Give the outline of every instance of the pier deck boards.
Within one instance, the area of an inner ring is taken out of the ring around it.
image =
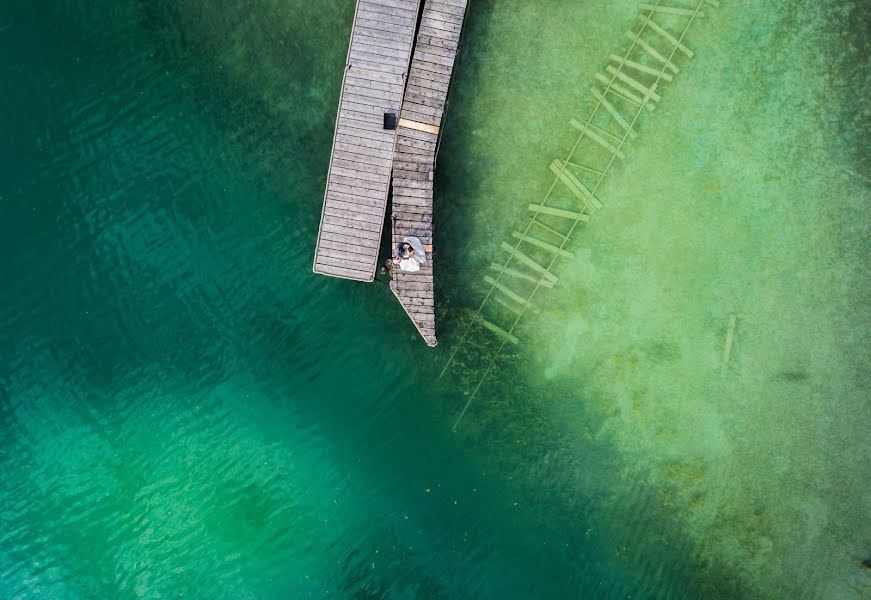
[[[420,0],[358,0],[341,93],[322,213],[313,267],[314,272],[335,277],[366,281],[374,280],[385,213],[397,130],[383,130],[383,113],[391,110],[398,113],[401,107],[420,4]]]
[[[433,242],[433,176],[440,129],[446,106],[448,87],[457,53],[460,35],[466,10],[467,0],[426,0],[424,6],[401,110],[393,165],[392,239],[394,246],[409,236],[418,237],[430,250]],[[433,256],[429,250],[426,262],[417,273],[394,269],[391,289],[429,346],[436,346],[434,303]]]

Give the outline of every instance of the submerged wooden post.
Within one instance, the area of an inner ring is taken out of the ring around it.
[[[589,212],[593,212],[602,208],[602,204],[590,190],[565,168],[562,161],[556,159],[551,163],[550,168],[578,199],[582,201]]]
[[[558,282],[558,277],[550,272],[550,271],[528,256],[514,246],[506,242],[502,242],[500,246],[503,250],[507,251],[512,257],[540,274],[545,278],[549,280],[554,284]]]
[[[615,54],[610,54],[609,58],[621,65],[626,66],[636,71],[657,77],[661,77],[663,80],[671,82],[674,76],[662,70],[657,70],[637,62],[625,58]]]
[[[656,60],[663,64],[675,74],[679,74],[679,68],[668,59],[643,40],[638,33],[627,31],[626,36],[631,40],[637,44]]]
[[[522,279],[534,284],[539,284],[550,289],[554,287],[554,282],[551,280],[543,276],[535,277],[521,271],[495,263],[491,263],[489,268],[498,274],[502,274],[513,277],[518,279]]]
[[[733,342],[736,323],[736,315],[730,315],[725,342],[721,371],[721,379],[725,380],[727,372],[727,368],[731,352],[731,347]]]
[[[656,86],[655,84],[649,87],[644,85],[635,79],[631,77],[622,71],[617,69],[610,65],[608,65],[605,70],[639,92],[645,97],[657,101],[661,100],[661,96],[655,91]]]
[[[647,26],[667,40],[689,57],[692,58],[695,54],[675,37],[648,16],[645,22]]]
[[[480,321],[483,326],[501,338],[516,345],[519,344],[519,339],[512,334],[480,316]]]
[[[516,231],[512,232],[512,237],[521,241],[537,247],[557,254],[567,258],[573,258],[573,254],[570,252],[559,247],[526,234]]]
[[[577,220],[585,222],[589,222],[589,216],[583,213],[563,209],[548,207],[540,204],[530,203],[527,210],[546,215],[554,216],[572,220]]]
[[[574,118],[570,120],[571,125],[588,137],[599,144],[607,150],[621,159],[625,159],[625,154],[620,150],[601,136],[598,133],[592,125],[587,125]]]
[[[605,99],[603,95],[594,88],[592,88],[592,92],[597,100],[606,110],[624,129],[630,137],[634,138],[638,136],[634,131],[631,126],[612,104]]]
[[[642,3],[639,5],[642,10],[677,16],[688,16],[703,17],[704,13],[700,11],[696,13],[693,9],[671,7],[660,5],[653,5],[646,3]]]

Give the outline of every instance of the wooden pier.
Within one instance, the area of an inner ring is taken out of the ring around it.
[[[439,134],[446,106],[449,85],[456,57],[467,4],[467,0],[425,0],[401,112],[393,165],[392,240],[394,246],[410,235],[419,238],[427,250],[427,260],[417,272],[405,272],[395,268],[390,287],[428,345],[436,346],[432,247],[433,239],[433,182]]]
[[[419,16],[421,0],[358,0],[340,101],[313,270],[322,275],[372,282],[376,271],[389,188],[392,175],[393,208],[391,217],[393,246],[411,236],[419,238],[427,251],[427,259],[418,272],[406,272],[394,267],[390,287],[428,345],[436,346],[433,271],[433,179],[439,136],[468,0],[426,0]],[[397,115],[397,128],[385,130],[385,112]]]
[[[398,116],[401,107],[420,8],[420,0],[358,0],[340,98],[321,220],[313,266],[314,273],[368,282],[374,279],[386,209],[397,130],[384,130],[384,112],[392,112]]]

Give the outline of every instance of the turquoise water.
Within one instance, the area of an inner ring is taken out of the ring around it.
[[[504,358],[457,434],[450,427],[487,358],[473,356],[439,381],[437,376],[480,289],[478,262],[526,210],[514,191],[544,185],[547,161],[567,143],[566,124],[601,62],[631,23],[637,4],[473,2],[437,174],[440,348],[427,350],[382,281],[368,286],[313,276],[310,269],[353,1],[121,2],[0,3],[0,66],[9,82],[0,98],[0,237],[3,241],[0,303],[0,596],[62,598],[191,597],[214,598],[531,598],[861,597],[867,581],[858,563],[867,552],[867,363],[860,343],[868,337],[861,250],[867,246],[867,118],[867,75],[837,62],[852,93],[826,121],[844,129],[838,136],[809,126],[822,112],[797,111],[779,156],[804,167],[836,137],[837,158],[770,196],[772,206],[817,184],[812,218],[834,204],[843,208],[816,239],[804,282],[843,288],[839,303],[811,296],[791,323],[814,317],[818,335],[796,339],[792,327],[774,332],[795,352],[762,377],[750,365],[779,352],[756,341],[771,333],[752,327],[776,308],[749,315],[747,305],[765,303],[764,285],[739,279],[728,292],[739,299],[691,315],[698,328],[665,338],[645,332],[673,326],[675,315],[633,309],[594,322],[606,304],[588,289],[590,282],[628,297],[638,258],[631,244],[609,246],[613,260],[595,271],[580,263],[569,265],[564,284],[525,333],[526,346]],[[746,119],[735,99],[751,88],[761,104],[768,88],[747,79],[720,84],[736,56],[745,56],[742,73],[759,73],[773,44],[789,48],[780,69],[814,53],[804,44],[780,45],[788,30],[817,33],[826,22],[825,55],[867,64],[867,48],[850,31],[862,11],[809,11],[805,21],[790,21],[794,4],[782,3],[739,14],[733,6],[705,23],[694,41],[699,56],[632,151],[637,158],[609,185],[615,208],[592,233],[593,246],[675,226],[668,212],[633,212],[633,199],[711,198],[752,170],[745,156],[767,156],[769,130],[752,121],[721,159],[716,185],[700,170],[677,170],[685,147],[719,148],[728,128]],[[728,310],[740,316],[732,380],[747,409],[723,426],[729,396],[715,396],[718,412],[707,409],[667,368],[683,356],[702,356],[690,368],[719,367],[693,343],[718,345]],[[787,106],[823,106],[822,83],[803,92],[802,75],[822,66],[812,61],[788,81]],[[750,428],[756,443],[736,456],[697,436],[700,422],[722,437]],[[800,229],[786,229],[775,256],[807,255]],[[805,418],[768,431],[763,428],[794,396]],[[773,439],[796,454],[796,459],[751,460]],[[689,279],[696,299],[707,281],[694,263],[663,287]],[[763,552],[809,541],[779,562]],[[802,290],[773,277],[783,302]],[[515,41],[536,26],[551,33],[522,45]],[[752,254],[738,252],[737,274],[755,267]],[[733,198],[748,197],[768,180],[764,173]],[[840,410],[808,409],[837,394]],[[712,213],[683,211],[683,218],[707,224]],[[750,248],[769,232],[761,228],[739,245]],[[576,338],[599,322],[592,345]],[[714,222],[710,253],[721,251]],[[835,264],[833,280],[813,278]],[[667,414],[669,396],[685,410]],[[798,519],[813,535],[788,529]],[[799,152],[807,133],[816,145]],[[814,393],[796,392],[810,378]],[[715,123],[701,134],[701,116]],[[663,304],[652,291],[647,306]]]

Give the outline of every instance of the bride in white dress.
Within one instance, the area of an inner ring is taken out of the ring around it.
[[[426,262],[426,254],[422,244],[418,237],[406,237],[397,245],[397,254],[394,258],[394,262],[398,264],[401,270],[405,271],[414,272],[420,270],[420,265]]]

